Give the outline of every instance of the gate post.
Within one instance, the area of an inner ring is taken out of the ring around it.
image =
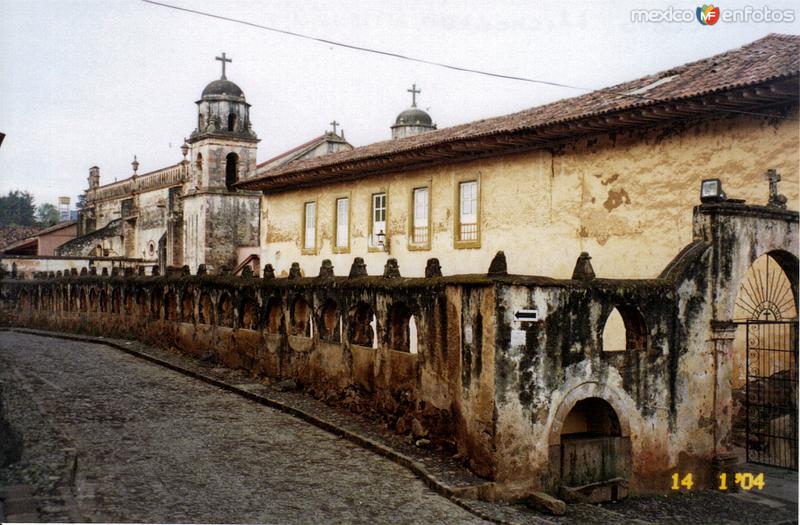
[[[719,321],[713,320],[711,324],[711,334],[710,345],[714,360],[714,456],[712,460],[712,476],[716,479],[722,472],[729,473],[730,480],[738,462],[732,448],[732,434],[733,408],[732,404],[733,342],[736,332],[736,324],[731,321]]]

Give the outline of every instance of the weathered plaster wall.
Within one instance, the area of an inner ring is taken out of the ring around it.
[[[597,276],[612,278],[655,277],[669,258],[692,240],[692,223],[684,209],[698,202],[701,179],[720,178],[729,197],[763,205],[767,199],[767,184],[763,177],[767,168],[775,168],[784,176],[779,188],[789,199],[789,208],[797,208],[800,175],[800,137],[797,121],[779,121],[743,116],[714,121],[690,122],[667,128],[586,139],[559,148],[370,177],[360,180],[266,195],[262,203],[262,261],[272,263],[280,274],[287,272],[291,261],[300,261],[304,267],[317,267],[322,259],[329,258],[339,267],[354,255],[364,257],[369,268],[383,267],[387,254],[371,252],[368,245],[371,194],[386,191],[391,257],[397,258],[406,275],[418,276],[427,256],[439,257],[447,274],[465,274],[483,271],[498,249],[507,252],[511,273],[569,277],[578,252],[590,251]],[[480,248],[455,249],[453,232],[457,182],[474,179],[480,181],[481,223]],[[430,187],[432,242],[429,250],[410,250],[407,240],[412,189],[423,186]],[[333,211],[337,197],[350,197],[350,248],[343,255],[332,250]],[[301,248],[303,203],[317,201],[317,250],[305,256]]]

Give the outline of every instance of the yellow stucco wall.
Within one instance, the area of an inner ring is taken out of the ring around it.
[[[371,194],[386,191],[391,257],[397,258],[403,276],[422,276],[427,257],[439,257],[444,274],[484,273],[497,250],[506,252],[509,272],[569,278],[580,251],[589,251],[597,276],[610,278],[655,277],[692,237],[692,207],[699,203],[700,180],[719,177],[729,198],[742,198],[753,204],[766,204],[768,187],[763,175],[768,168],[776,168],[783,177],[779,190],[789,198],[789,208],[798,209],[800,145],[797,120],[771,121],[760,117],[738,116],[729,118],[647,131],[584,139],[555,150],[538,151],[370,177],[364,179],[266,195],[262,200],[262,264],[273,263],[278,274],[286,274],[292,262],[299,261],[306,275],[316,275],[322,259],[332,259],[337,275],[347,274],[354,256],[364,257],[370,274],[381,274],[388,254],[367,250]],[[458,182],[479,179],[481,216],[481,248],[454,248],[454,217]],[[429,185],[433,239],[429,250],[409,250],[407,236],[412,189]],[[350,249],[346,254],[331,251],[335,199],[346,196],[350,198]],[[317,201],[317,251],[312,255],[301,253],[303,202]]]

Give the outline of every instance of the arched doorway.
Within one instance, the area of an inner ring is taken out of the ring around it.
[[[624,477],[626,460],[623,449],[620,422],[614,410],[608,402],[600,398],[592,397],[579,400],[570,411],[564,421],[561,432],[561,481],[563,486],[576,487]]]
[[[798,416],[797,395],[798,383],[797,258],[787,252],[777,251],[764,254],[753,262],[741,282],[735,302],[734,319],[737,325],[732,354],[732,390],[733,402],[732,443],[748,461],[793,469],[797,469],[798,433]]]

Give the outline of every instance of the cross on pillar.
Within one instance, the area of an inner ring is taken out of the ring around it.
[[[333,127],[333,133],[336,134],[338,124],[339,125],[341,124],[334,120],[329,124]]]
[[[412,95],[412,107],[416,107],[416,94],[422,93],[421,92],[421,90],[416,89],[416,84],[413,84],[411,89],[407,90],[408,93],[409,91]]]
[[[786,208],[786,204],[787,200],[785,196],[779,194],[777,185],[780,180],[781,182],[781,177],[775,169],[768,169],[765,177],[769,183],[769,191],[768,206]]]
[[[215,57],[215,60],[221,61],[222,65],[222,73],[221,78],[222,80],[226,80],[226,76],[225,72],[226,66],[226,62],[228,63],[232,63],[232,59],[226,58],[226,53],[222,51],[222,56],[220,57]]]

